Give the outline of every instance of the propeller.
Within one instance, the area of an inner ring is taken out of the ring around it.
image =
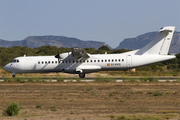
[[[57,55],[55,55],[55,58],[58,58],[58,62],[60,62],[60,56],[59,51],[57,51]]]

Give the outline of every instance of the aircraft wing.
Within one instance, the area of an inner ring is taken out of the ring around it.
[[[59,54],[59,52],[56,56],[55,54],[55,58],[58,58],[58,60],[74,60],[84,58],[84,59],[88,59],[90,56],[91,55],[87,54],[83,48],[74,48],[73,47],[72,52],[63,53]]]
[[[89,58],[89,56],[85,51],[83,48],[73,48],[72,52],[72,56],[78,59],[83,58]]]

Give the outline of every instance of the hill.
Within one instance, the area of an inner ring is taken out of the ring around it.
[[[150,42],[155,38],[158,33],[159,32],[150,32],[148,33],[147,33],[140,35],[135,38],[128,38],[123,40],[116,49],[129,49],[133,50],[142,48],[144,46]],[[169,53],[180,53],[180,32],[175,32],[173,36],[173,37],[170,47]]]
[[[31,36],[24,39],[25,40],[15,41],[8,41],[0,39],[0,47],[8,47],[19,46],[23,47],[21,46],[26,46],[30,48],[35,48],[43,46],[48,46],[48,45],[52,46],[68,48],[76,47],[83,48],[92,48],[90,47],[97,49],[105,44],[104,42],[92,41],[86,41],[80,40],[76,38],[73,38],[61,36]],[[107,46],[110,48],[111,48],[108,44]]]

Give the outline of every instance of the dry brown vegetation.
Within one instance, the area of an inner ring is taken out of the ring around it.
[[[171,119],[180,119],[180,83],[133,83],[129,82],[123,83],[108,82],[76,83],[65,83],[61,82],[53,83],[49,82],[33,83],[32,82],[20,83],[15,82],[11,83],[5,82],[7,83],[0,83],[0,113],[2,113],[4,108],[11,102],[18,102],[21,108],[21,112],[19,116],[11,117],[4,116],[0,116],[0,119],[7,120],[12,119],[16,120],[17,119],[25,120],[42,119],[48,120],[50,119],[73,120],[116,120],[120,119],[124,120],[128,119],[132,120],[136,118],[137,119],[152,119],[156,120]]]

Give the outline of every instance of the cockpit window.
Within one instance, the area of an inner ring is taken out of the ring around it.
[[[20,61],[18,59],[14,59],[10,62],[13,63],[18,63]]]

